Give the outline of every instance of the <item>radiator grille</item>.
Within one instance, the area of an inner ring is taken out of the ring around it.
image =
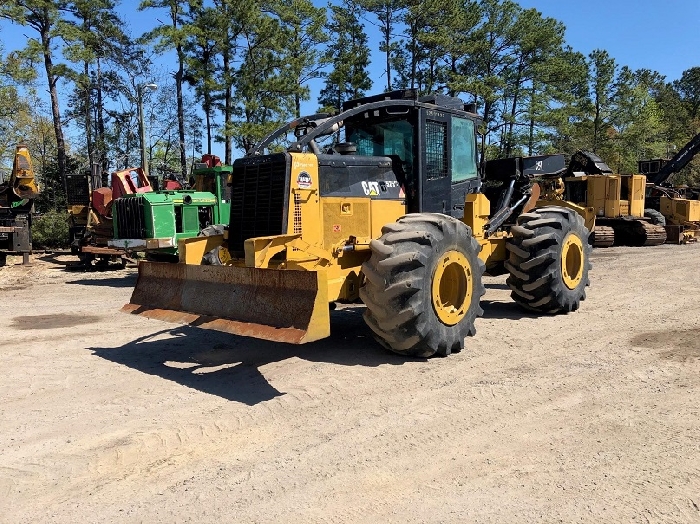
[[[277,154],[264,157],[240,160],[234,163],[231,191],[231,210],[229,226],[229,245],[232,251],[241,253],[244,249],[244,241],[250,238],[282,234],[286,232],[286,213],[289,189],[288,183],[289,163],[287,154]]]
[[[87,177],[82,175],[66,175],[67,205],[89,205],[90,201],[89,181]]]
[[[140,196],[124,197],[117,199],[113,202],[114,209],[113,213],[116,217],[116,239],[143,239],[147,238],[144,209],[144,199],[141,195]]]

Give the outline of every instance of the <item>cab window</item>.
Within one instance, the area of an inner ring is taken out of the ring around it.
[[[474,124],[473,120],[452,116],[452,182],[454,183],[476,178],[478,176],[475,149],[476,151]]]

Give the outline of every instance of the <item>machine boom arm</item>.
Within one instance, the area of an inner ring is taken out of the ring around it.
[[[700,132],[679,150],[680,151],[670,160],[655,174],[647,176],[647,181],[656,185],[660,185],[666,182],[671,176],[679,171],[688,164],[697,153],[700,152]]]

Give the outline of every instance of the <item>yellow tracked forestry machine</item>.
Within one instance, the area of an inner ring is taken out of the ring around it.
[[[648,208],[644,211],[656,223],[664,227],[668,235],[668,243],[683,244],[693,242],[697,242],[700,237],[700,188],[695,188],[684,186],[673,186],[672,181],[673,177],[691,161],[700,151],[700,133],[687,142],[671,159],[656,159],[639,161],[639,171],[647,176],[647,196]]]
[[[485,168],[486,178],[493,176],[487,190],[478,167],[476,137],[479,117],[458,98],[436,95],[419,98],[411,91],[399,91],[347,102],[339,115],[319,114],[295,120],[270,135],[244,157],[234,162],[230,221],[226,233],[180,241],[180,264],[140,263],[137,284],[126,312],[280,342],[305,343],[330,335],[330,311],[334,303],[365,302],[364,318],[379,342],[396,353],[419,356],[446,355],[463,349],[466,336],[475,335],[474,319],[481,314],[482,275],[507,273],[513,299],[528,310],[550,314],[576,311],[589,283],[589,233],[580,214],[561,206],[536,207],[536,196],[531,191],[531,174],[547,171],[548,164],[565,165],[562,156],[516,159],[511,170]],[[264,153],[288,134],[295,135],[285,153]],[[331,146],[321,145],[325,137],[337,137]]]
[[[608,247],[613,245],[648,246],[663,244],[667,237],[665,229],[648,216],[645,206],[645,191],[646,179],[644,175],[634,174],[614,174],[604,161],[592,152],[579,151],[571,157],[567,168],[561,177],[546,175],[537,179],[541,195],[538,205],[561,205],[573,209],[584,217],[586,225],[592,232],[590,242],[595,247]]]

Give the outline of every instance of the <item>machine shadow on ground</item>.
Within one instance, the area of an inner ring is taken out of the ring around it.
[[[527,311],[513,301],[508,302],[488,300],[481,300],[481,306],[484,311],[482,318],[489,319],[503,319],[518,320],[524,318],[536,318],[542,315],[540,315]]]
[[[417,360],[392,354],[377,343],[362,319],[363,306],[357,306],[334,311],[331,315],[332,334],[329,338],[308,344],[298,345],[271,342],[187,326],[169,328],[135,340],[119,347],[92,347],[93,354],[110,361],[196,389],[200,391],[252,406],[284,394],[269,383],[259,369],[265,365],[294,357],[313,362],[320,362],[351,366],[363,366],[374,367],[385,364],[398,365]]]
[[[49,263],[54,265],[66,267],[72,267],[80,263],[79,262],[76,257],[74,260],[59,260],[59,257],[64,257],[71,253],[61,252],[54,252],[50,253],[46,253],[40,256],[36,256],[38,260]]]
[[[65,251],[46,253],[40,256],[37,256],[37,260],[53,265],[68,272],[82,273],[97,272],[104,272],[121,271],[124,269],[120,264],[112,262],[103,263],[98,261],[90,264],[86,264],[80,261],[77,256]],[[71,260],[61,260],[66,257],[71,257]]]
[[[125,274],[122,276],[106,278],[84,278],[75,280],[67,281],[66,284],[76,285],[95,286],[125,288],[133,288],[135,285],[137,276],[135,272],[132,274]]]

